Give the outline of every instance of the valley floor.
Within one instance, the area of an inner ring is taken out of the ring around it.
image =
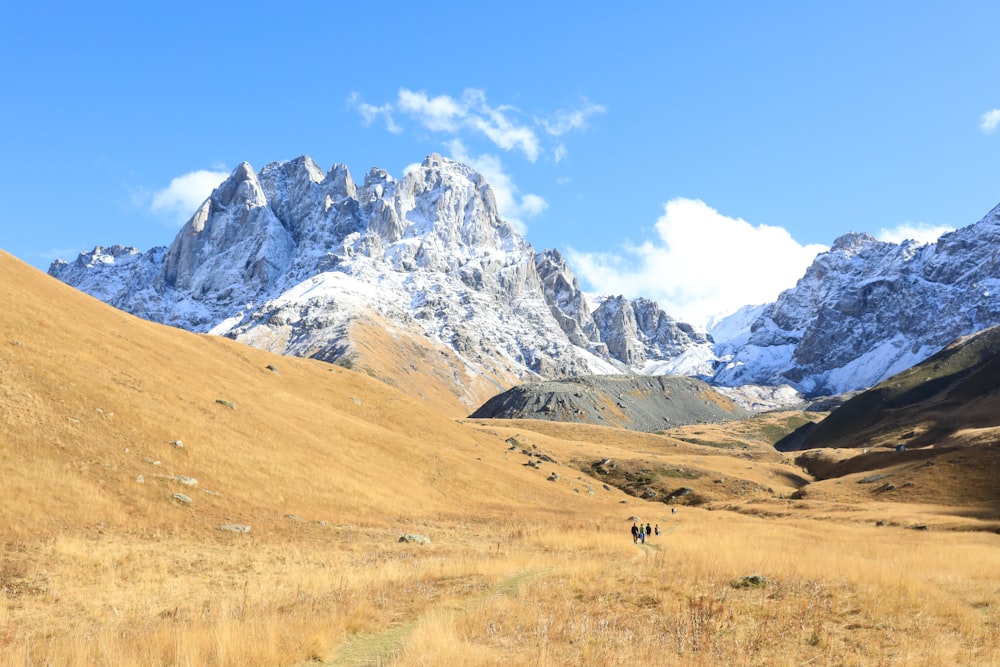
[[[281,536],[163,531],[157,534],[76,534],[69,530],[35,542],[27,529],[5,540],[0,570],[2,664],[9,665],[457,665],[989,665],[1000,664],[1000,536],[992,533],[875,525],[878,516],[890,519],[890,508],[874,506],[862,514],[837,504],[803,502],[779,512],[754,512],[752,503],[717,511],[645,501],[621,495],[613,502],[569,502],[563,507],[481,515],[429,515],[419,521],[393,517],[351,525],[301,525]],[[636,546],[628,532],[633,518],[659,525],[664,533]],[[428,535],[431,544],[399,543],[402,532]],[[910,516],[930,516],[942,508],[910,507]]]

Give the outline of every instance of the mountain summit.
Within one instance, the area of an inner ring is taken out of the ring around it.
[[[371,168],[359,188],[343,164],[324,172],[309,156],[268,164],[258,173],[247,163],[240,164],[198,209],[169,246],[143,251],[117,246],[82,253],[73,263],[54,261],[49,274],[119,308],[145,318],[194,331],[221,334],[281,354],[312,357],[362,369],[415,396],[436,402],[448,415],[466,415],[489,398],[521,382],[599,374],[693,375],[723,387],[769,386],[810,395],[838,394],[868,387],[927,358],[954,339],[1000,323],[1000,206],[975,224],[943,236],[933,245],[883,243],[866,234],[847,233],[816,258],[799,282],[771,304],[744,309],[716,325],[708,335],[670,317],[650,300],[607,296],[590,303],[558,250],[535,251],[499,214],[492,189],[481,175],[465,165],[433,153],[397,180],[381,169]]]
[[[53,262],[50,274],[117,307],[146,318],[195,331],[225,335],[271,351],[359,366],[396,384],[411,382],[414,393],[451,401],[452,411],[465,414],[488,398],[516,383],[532,379],[629,372],[628,362],[611,354],[576,280],[557,251],[536,252],[498,213],[493,191],[480,174],[465,165],[433,154],[398,181],[381,169],[371,169],[359,189],[343,164],[324,172],[309,156],[265,166],[258,175],[248,163],[239,165],[194,214],[169,247],[144,252],[118,246],[82,254],[74,263]],[[691,336],[690,345],[708,346],[706,337]],[[614,337],[640,335],[634,330],[610,332]]]

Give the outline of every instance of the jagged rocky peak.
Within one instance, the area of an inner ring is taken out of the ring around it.
[[[632,300],[620,295],[604,298],[594,313],[594,319],[612,356],[634,368],[642,368],[647,362],[669,360],[694,347],[709,347],[713,341],[707,334],[696,331],[691,325],[677,321],[660,308],[656,302],[642,297]]]
[[[830,252],[839,252],[847,254],[858,251],[873,244],[878,243],[876,239],[868,233],[848,232],[836,238],[831,248]]]
[[[643,365],[647,358],[645,345],[640,339],[640,332],[631,301],[623,296],[619,295],[605,298],[594,312],[594,317],[604,335],[604,340],[611,356],[633,367]]]
[[[248,162],[244,162],[235,168],[228,178],[216,188],[210,197],[212,203],[223,209],[227,208],[234,204],[241,205],[263,206],[267,203],[257,175],[252,166]]]
[[[997,208],[979,222],[941,236],[934,244],[880,242],[866,234],[848,234],[837,239],[830,251],[819,254],[795,287],[782,293],[753,324],[751,334],[744,345],[716,372],[715,382],[728,385],[789,383],[809,395],[837,394],[868,387],[926,358],[954,339],[1000,322],[1000,267],[994,255],[1000,239]]]
[[[358,194],[357,187],[346,165],[337,163],[327,172],[326,179],[330,184],[330,190],[334,201],[346,199],[358,200]]]
[[[585,348],[601,356],[607,356],[608,352],[607,346],[602,342],[601,334],[593,318],[585,296],[579,285],[578,281],[557,249],[545,249],[534,256],[535,266],[543,287],[546,300],[553,315],[572,343]]]
[[[293,249],[293,240],[269,206],[266,194],[257,175],[249,164],[244,161],[209,197],[210,204],[206,215],[203,207],[188,221],[168,250],[160,280],[163,287],[221,296],[259,292],[272,286],[287,268]]]
[[[336,165],[326,174],[307,154],[290,161],[270,163],[261,170],[260,180],[268,201],[268,206],[284,228],[290,233],[297,249],[310,248],[309,255],[331,251],[345,235],[362,228],[357,199],[357,189],[346,166]],[[297,252],[297,268],[307,271],[314,269],[314,265],[303,266],[303,257]]]
[[[192,330],[229,336],[272,351],[332,360],[370,345],[361,338],[374,322],[394,329],[404,350],[406,337],[421,336],[442,352],[431,375],[451,379],[449,387],[466,404],[487,388],[514,378],[563,377],[586,373],[624,372],[628,369],[610,356],[576,279],[557,250],[538,253],[500,216],[494,192],[483,177],[468,166],[433,153],[397,180],[381,168],[370,169],[359,188],[344,165],[335,165],[326,173],[308,156],[267,164],[258,173],[247,163],[240,164],[195,213],[169,246],[141,253],[122,250],[80,258],[71,270],[54,265],[54,275],[118,307],[146,318]]]
[[[493,191],[480,174],[467,165],[432,154],[418,167],[409,169],[398,189],[397,204],[399,215],[408,221],[407,235],[421,236],[432,230],[446,245],[457,245],[472,251],[484,246],[497,249],[510,249],[509,242],[514,235],[512,229],[499,215]]]
[[[74,266],[80,269],[125,262],[140,257],[142,253],[134,247],[115,244],[107,247],[97,245],[91,252],[81,252],[73,263]],[[59,273],[64,271],[71,265],[62,259],[55,259],[50,266],[49,273],[57,277]]]
[[[408,271],[419,269],[460,274],[463,282],[474,289],[509,295],[538,287],[531,247],[499,215],[492,190],[481,176],[466,165],[432,154],[420,166],[409,168],[401,181],[393,181],[381,169],[370,172],[362,189],[363,216],[367,218],[368,242],[383,248],[385,260],[397,270]]]
[[[391,197],[395,190],[396,184],[393,178],[383,169],[373,167],[365,177],[359,197],[363,216],[367,221],[367,230],[386,243],[393,243],[401,239],[405,227],[391,201]]]

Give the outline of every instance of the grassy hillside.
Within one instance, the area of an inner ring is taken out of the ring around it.
[[[139,522],[190,531],[212,527],[223,521],[241,521],[269,529],[284,522],[285,514],[336,522],[410,517],[414,512],[464,513],[473,498],[456,508],[452,495],[474,483],[484,506],[497,506],[496,496],[512,492],[530,503],[549,504],[558,493],[553,489],[531,485],[529,476],[502,463],[503,443],[490,442],[365,375],[318,362],[278,357],[221,338],[195,335],[143,321],[106,307],[4,256],[0,290],[4,306],[0,328],[0,371],[2,378],[4,464],[20,474],[4,476],[15,496],[31,503],[30,509],[6,502],[0,510],[0,527],[16,531],[26,511],[32,513],[31,530],[58,530],[67,523],[82,528],[127,529]],[[197,501],[188,505],[170,500],[174,492],[184,492]],[[177,481],[179,475],[199,480],[193,488]],[[473,462],[488,470],[480,474]]]
[[[854,447],[914,447],[964,445],[970,444],[968,437],[972,429],[979,430],[980,442],[985,438],[996,439],[995,433],[1000,427],[1000,327],[994,327],[956,341],[932,357],[851,398],[798,444],[797,448]],[[987,436],[985,431],[995,434]]]
[[[690,426],[654,434],[584,425],[526,421],[456,420],[431,397],[412,398],[364,371],[272,355],[228,341],[156,325],[119,313],[0,252],[0,665],[670,665],[999,664],[1000,535],[982,530],[998,517],[943,483],[939,495],[909,504],[855,493],[872,485],[814,478],[772,444],[805,420],[800,414],[771,415],[732,424]],[[634,545],[628,531],[634,519],[660,525],[662,535]],[[642,496],[684,484],[693,492],[672,501]],[[399,542],[404,533],[426,536],[430,543]],[[367,340],[374,355],[382,348],[374,335]],[[845,465],[856,451],[828,464]]]

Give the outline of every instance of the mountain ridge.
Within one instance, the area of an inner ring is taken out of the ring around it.
[[[358,187],[343,164],[324,172],[309,156],[267,164],[259,173],[243,162],[195,213],[170,245],[141,252],[117,245],[81,254],[72,264],[54,261],[48,273],[115,306],[156,322],[226,336],[279,353],[360,365],[392,383],[401,371],[369,366],[360,332],[383,328],[382,345],[404,350],[427,346],[440,352],[441,364],[427,363],[423,370],[434,369],[436,393],[456,416],[470,411],[501,390],[523,382],[617,373],[689,375],[731,389],[747,386],[788,387],[810,397],[861,390],[933,354],[955,338],[1000,322],[1000,267],[988,248],[1000,239],[1000,206],[979,222],[946,235],[931,245],[883,243],[866,234],[846,233],[815,260],[795,286],[783,292],[774,303],[745,309],[719,322],[707,334],[671,317],[650,300],[605,296],[592,308],[558,249],[536,250],[501,218],[487,180],[468,166],[433,153],[399,180],[374,167]]]
[[[785,291],[757,316],[739,347],[717,350],[725,360],[712,379],[722,385],[789,383],[809,395],[835,394],[867,388],[931,356],[953,340],[1000,323],[1000,263],[993,249],[1000,243],[1000,205],[977,222],[941,236],[934,244],[920,244],[912,240],[897,244],[878,241],[868,234],[849,233],[839,237],[829,251],[819,254],[795,287]]]

